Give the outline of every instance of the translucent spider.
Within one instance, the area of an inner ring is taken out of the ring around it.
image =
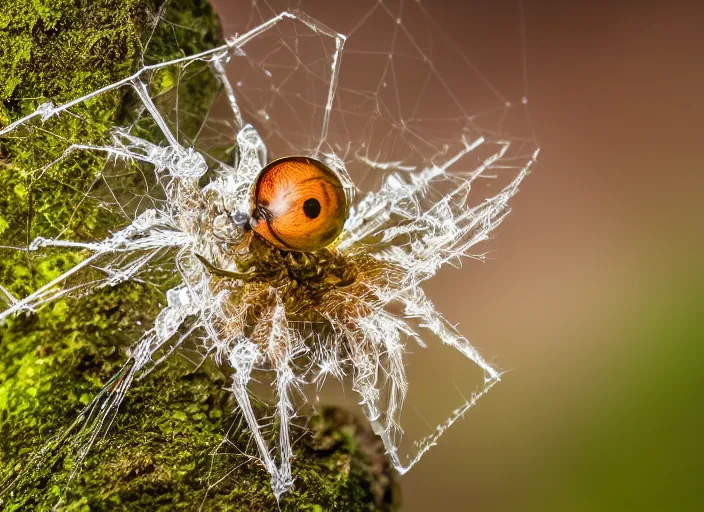
[[[355,188],[343,162],[326,142],[345,38],[299,12],[286,11],[211,51],[147,67],[119,82],[60,106],[46,105],[0,130],[0,136],[63,113],[95,96],[122,87],[131,87],[167,142],[161,146],[133,134],[129,126],[112,131],[112,145],[73,144],[62,159],[77,151],[104,152],[115,160],[149,163],[166,196],[158,207],[145,209],[126,227],[99,242],[38,238],[27,249],[34,251],[46,247],[72,247],[86,251],[87,256],[61,276],[22,299],[11,298],[0,318],[37,308],[80,287],[112,286],[136,277],[160,251],[170,248],[182,282],[167,292],[167,303],[148,332],[131,348],[129,360],[83,412],[83,431],[89,434],[79,449],[76,472],[93,443],[106,431],[132,382],[172,354],[196,328],[204,330],[203,349],[219,364],[230,368],[232,389],[277,498],[293,485],[290,425],[294,411],[292,395],[304,383],[350,375],[364,412],[398,472],[404,473],[417,462],[439,437],[500,379],[500,374],[436,311],[419,286],[447,262],[467,254],[471,247],[487,239],[509,212],[508,204],[537,156],[537,149],[518,167],[516,175],[494,195],[473,206],[466,201],[472,185],[490,170],[512,165],[506,162],[509,140],[463,137],[458,151],[440,150],[425,168],[408,168],[395,161],[379,162],[360,154],[358,159],[372,168],[389,171],[380,187],[354,202]],[[342,207],[328,211],[326,205],[307,196],[290,200],[291,190],[275,195],[264,203],[256,191],[268,162],[266,145],[255,128],[244,119],[222,64],[240,53],[249,42],[286,20],[293,21],[335,42],[319,139],[306,164],[330,173]],[[207,184],[201,182],[210,170],[203,155],[179,142],[141,78],[160,69],[197,61],[208,62],[225,89],[237,130],[236,164],[221,164]],[[399,419],[408,388],[403,359],[409,342],[425,348],[424,335],[432,335],[482,369],[485,381],[432,434],[417,442],[409,458],[398,455],[402,432]],[[270,446],[252,405],[248,389],[257,371],[275,372],[276,411],[279,426],[277,447]],[[69,285],[73,276],[106,256],[115,256],[99,281]],[[292,209],[310,219],[325,221],[312,235],[295,220],[274,229],[276,218],[286,215]],[[452,166],[479,148],[491,148],[470,170],[450,172]]]

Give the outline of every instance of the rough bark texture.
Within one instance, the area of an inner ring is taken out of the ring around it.
[[[35,313],[17,315],[0,326],[0,493],[0,510],[51,510],[64,491],[75,462],[75,454],[61,433],[126,360],[125,350],[150,324],[164,299],[160,289],[136,283],[127,283],[82,297],[56,301]],[[132,387],[108,436],[92,449],[82,470],[71,484],[59,510],[214,510],[252,511],[277,509],[266,471],[231,448],[228,455],[210,457],[230,426],[238,420],[236,405],[227,389],[228,378],[210,367],[197,370],[176,356]],[[205,0],[173,0],[164,6],[160,0],[0,0],[0,126],[29,113],[46,100],[57,105],[124,77],[138,68],[147,39],[150,61],[169,59],[217,45],[220,39],[219,23]],[[74,110],[82,119],[69,116],[47,120],[41,130],[23,132],[21,138],[0,139],[0,245],[25,245],[37,236],[55,236],[62,229],[65,237],[100,238],[117,222],[111,213],[93,202],[82,201],[84,191],[104,165],[104,159],[92,153],[75,154],[37,180],[34,171],[40,164],[59,156],[71,140],[101,142],[109,125],[127,117],[135,104],[128,94],[115,92]],[[341,410],[329,409],[308,419],[309,432],[295,444],[295,485],[281,500],[282,510],[393,510],[399,495],[381,445],[365,426]],[[35,254],[0,249],[0,284],[20,298],[48,282],[84,255],[59,250]],[[218,92],[216,82],[203,73],[203,82],[180,98],[198,122]],[[235,428],[229,439],[243,450],[249,442],[247,434]],[[157,12],[172,23],[153,24]],[[36,455],[54,435],[42,457]]]

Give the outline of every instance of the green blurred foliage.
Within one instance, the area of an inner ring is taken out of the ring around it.
[[[704,427],[704,416],[700,410],[704,385],[704,314],[704,276],[691,270],[698,268],[695,261],[679,266],[673,264],[672,271],[647,280],[648,288],[638,299],[636,319],[627,314],[610,324],[614,329],[622,321],[625,325],[623,340],[614,338],[613,342],[629,345],[629,351],[618,371],[606,363],[590,397],[576,405],[591,414],[591,422],[578,424],[567,418],[563,427],[569,440],[562,445],[563,452],[548,454],[546,464],[560,468],[551,473],[561,475],[555,481],[545,482],[541,499],[532,500],[532,510],[613,511],[693,511],[702,509],[701,477],[704,472],[704,442],[701,438]]]

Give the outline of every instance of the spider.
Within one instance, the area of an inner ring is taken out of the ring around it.
[[[0,313],[0,319],[22,310],[30,310],[60,295],[55,288],[105,254],[136,254],[136,258],[120,260],[101,284],[112,285],[133,278],[160,249],[172,248],[181,283],[167,292],[167,303],[148,332],[131,348],[127,364],[113,377],[81,414],[86,441],[78,448],[76,472],[91,446],[105,432],[132,382],[177,350],[197,327],[206,333],[202,345],[209,356],[232,372],[231,391],[246,422],[277,499],[293,485],[290,427],[294,414],[292,395],[304,382],[351,376],[353,390],[358,393],[363,410],[396,469],[403,474],[502,376],[436,310],[418,285],[433,275],[441,265],[467,253],[469,248],[487,238],[509,211],[508,203],[529,171],[537,151],[509,184],[476,207],[465,204],[472,183],[505,156],[511,142],[481,138],[464,140],[460,150],[414,173],[390,172],[379,189],[355,200],[355,188],[342,160],[322,150],[330,118],[326,114],[321,131],[321,143],[314,154],[267,161],[267,147],[256,129],[243,119],[221,63],[230,55],[281,21],[289,18],[333,39],[336,44],[327,106],[332,105],[344,38],[299,12],[286,11],[222,46],[194,56],[147,67],[117,83],[58,107],[49,104],[0,130],[0,136],[11,132],[37,116],[43,120],[105,91],[126,85],[133,89],[168,143],[160,146],[131,134],[129,129],[114,129],[112,146],[73,145],[66,151],[99,151],[118,159],[149,163],[167,194],[163,207],[144,210],[128,226],[97,243],[38,238],[29,247],[30,251],[49,246],[85,249],[89,255],[63,275]],[[157,108],[141,78],[143,73],[179,62],[208,61],[224,85],[237,125],[237,158],[234,165],[222,165],[214,179],[201,186],[208,169],[204,156],[180,143]],[[401,410],[408,390],[403,358],[409,342],[424,348],[423,333],[430,334],[482,368],[485,382],[436,431],[416,443],[414,454],[404,461],[399,454]],[[248,388],[257,371],[274,370],[278,432],[277,450],[272,451],[253,408]],[[458,160],[481,146],[491,144],[495,151],[464,175],[447,172]],[[427,207],[430,188],[440,183],[450,185],[448,192]]]

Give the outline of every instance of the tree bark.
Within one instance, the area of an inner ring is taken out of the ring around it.
[[[71,426],[79,413],[127,360],[126,350],[150,325],[163,302],[163,290],[141,283],[129,282],[80,297],[57,300],[32,313],[21,313],[0,324],[0,510],[51,510],[63,495],[59,510],[277,510],[265,469],[239,453],[247,448],[250,436],[239,428],[228,430],[240,420],[236,405],[226,387],[229,380],[212,365],[196,369],[183,358],[174,356],[132,387],[105,439],[95,443],[78,475],[68,482],[77,461]],[[128,76],[142,65],[142,52],[148,42],[150,60],[163,61],[210,48],[222,42],[218,21],[206,0],[58,0],[52,1],[14,0],[0,6],[0,126],[26,115],[50,100],[55,106]],[[72,115],[49,119],[12,137],[0,138],[0,286],[0,306],[49,282],[86,255],[58,250],[28,252],[6,249],[1,246],[25,246],[39,235],[101,239],[115,223],[115,217],[95,202],[84,201],[83,192],[105,165],[104,157],[84,152],[59,163],[37,180],[36,168],[62,154],[67,143],[79,137],[82,142],[105,140],[109,127],[129,117],[136,104],[125,92],[106,93]],[[399,490],[380,443],[364,423],[340,409],[326,409],[307,418],[307,431],[294,446],[295,487],[281,498],[281,510],[396,510]],[[211,75],[203,74],[202,83],[179,100],[193,114],[192,123],[202,120],[220,90]],[[212,456],[226,435],[229,447]],[[171,22],[155,24],[156,15]]]

